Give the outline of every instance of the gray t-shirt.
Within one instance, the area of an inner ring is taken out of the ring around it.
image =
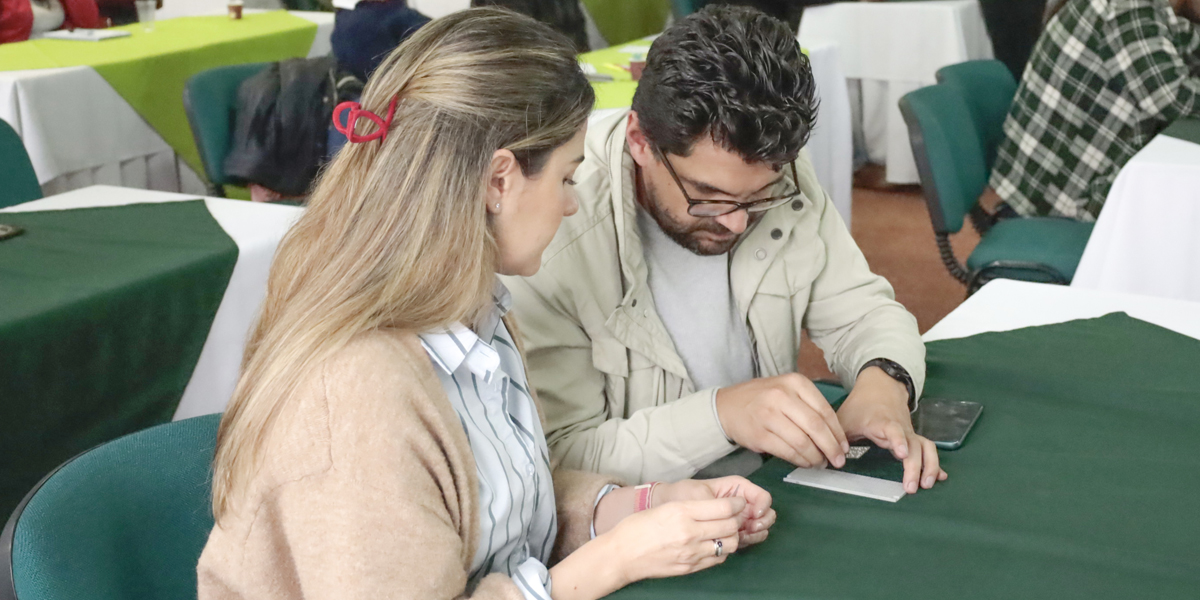
[[[750,334],[746,323],[740,318],[729,281],[729,255],[700,256],[679,245],[662,231],[649,213],[639,207],[638,221],[648,272],[648,284],[659,315],[681,358],[696,389],[720,388],[745,382],[755,377],[755,366]],[[700,478],[750,474],[763,463],[756,453],[740,449],[700,471],[696,476]]]
[[[650,215],[639,207],[638,220],[648,271],[648,283],[658,312],[697,390],[737,384],[754,378],[754,364],[749,331],[744,321],[740,319],[729,281],[729,255],[700,256],[679,245],[666,235]]]

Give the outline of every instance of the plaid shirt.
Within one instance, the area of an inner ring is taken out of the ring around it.
[[[1121,167],[1167,125],[1182,117],[1200,115],[1200,27],[1175,14],[1166,0],[1070,0],[1047,25],[1033,53],[1004,126],[1005,138],[999,150],[990,185],[1019,215],[1059,216],[1094,222]]]

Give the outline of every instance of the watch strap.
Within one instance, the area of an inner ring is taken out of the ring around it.
[[[906,369],[894,361],[884,358],[877,358],[866,362],[860,370],[859,373],[870,367],[878,367],[891,377],[905,385],[908,395],[908,406],[910,413],[916,410],[917,406],[917,399],[915,393],[915,386],[911,376]]]

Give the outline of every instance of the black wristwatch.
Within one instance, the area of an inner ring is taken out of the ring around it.
[[[910,413],[916,410],[917,406],[917,401],[915,393],[915,387],[911,376],[903,367],[894,361],[883,358],[877,358],[869,361],[860,369],[859,374],[864,370],[870,367],[877,367],[884,371],[887,375],[904,384],[908,393],[908,406]]]

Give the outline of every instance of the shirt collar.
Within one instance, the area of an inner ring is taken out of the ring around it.
[[[424,333],[419,335],[422,345],[433,361],[448,374],[452,374],[465,364],[469,371],[486,382],[490,382],[500,365],[500,358],[496,350],[486,343],[474,332],[460,323],[454,323],[448,327]]]
[[[500,357],[496,350],[465,325],[456,322],[447,327],[432,330],[419,335],[422,345],[435,363],[448,374],[452,374],[465,364],[472,373],[489,383],[500,366]],[[493,309],[481,321],[479,330],[493,338],[503,316],[509,311],[512,301],[510,292],[497,278],[493,294]]]

